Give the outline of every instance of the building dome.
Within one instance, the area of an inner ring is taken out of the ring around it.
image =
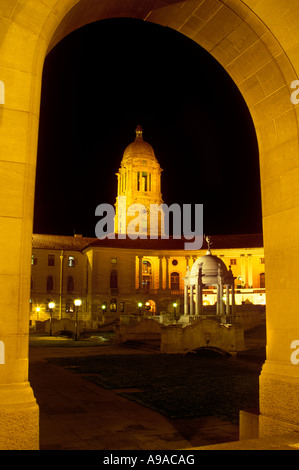
[[[125,150],[123,155],[123,159],[140,157],[138,158],[148,158],[156,160],[155,154],[153,149],[151,145],[143,140],[143,130],[142,128],[139,124],[136,129],[136,136],[135,141],[128,145]]]

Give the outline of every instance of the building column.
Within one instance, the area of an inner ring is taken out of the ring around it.
[[[252,255],[250,254],[247,255],[248,265],[248,287],[252,288],[251,287],[253,286],[253,279],[252,262]]]
[[[243,282],[242,283],[242,287],[246,287],[246,272],[245,259],[245,255],[243,254],[240,255],[241,259],[241,277]]]
[[[169,282],[169,257],[167,256],[165,257],[166,263],[166,290],[169,290],[170,289]]]
[[[235,307],[236,303],[235,305],[235,287],[234,282],[231,287],[232,287],[232,306],[231,311],[232,315],[234,315],[236,310]]]
[[[162,260],[162,256],[159,256],[159,290],[162,290],[163,284],[163,271]]]

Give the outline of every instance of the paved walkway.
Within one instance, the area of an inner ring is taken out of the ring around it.
[[[146,351],[110,346],[86,348],[76,348],[36,347],[32,346],[30,350],[30,357],[29,378],[40,409],[40,450],[179,450],[238,440],[238,426],[223,421],[214,417],[171,420],[120,395],[117,390],[108,390],[86,380],[81,376],[66,370],[59,366],[48,363],[45,358],[50,357],[57,357],[110,354],[147,354]]]

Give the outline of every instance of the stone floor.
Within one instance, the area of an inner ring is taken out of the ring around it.
[[[30,350],[30,357],[29,378],[40,409],[40,450],[180,450],[238,440],[238,426],[211,416],[211,417],[171,420],[120,395],[118,390],[108,390],[86,380],[79,375],[47,362],[45,358],[50,357],[103,354],[146,354],[146,351],[133,350],[123,347],[116,347],[110,346],[90,348],[75,348],[37,347],[32,346]]]

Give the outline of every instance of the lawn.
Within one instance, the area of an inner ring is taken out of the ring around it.
[[[238,423],[239,410],[248,409],[258,409],[259,374],[261,369],[262,362],[258,360],[254,362],[227,357],[202,357],[196,354],[180,355],[152,354],[141,355],[137,354],[121,355],[60,358],[51,358],[47,361],[67,368],[75,373],[83,374],[84,378],[108,389],[119,389],[119,393],[170,418],[180,418],[200,416],[215,416],[234,423]],[[139,389],[131,392],[121,389]]]

